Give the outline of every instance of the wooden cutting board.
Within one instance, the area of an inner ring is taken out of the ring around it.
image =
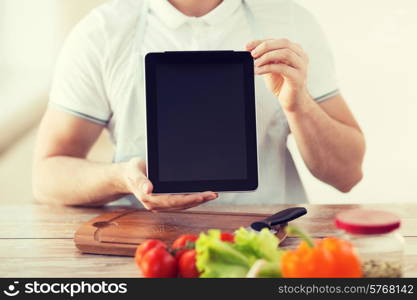
[[[203,231],[214,228],[227,232],[232,232],[241,227],[250,226],[251,223],[262,220],[270,215],[264,214],[244,213],[208,212],[168,212],[154,213],[142,210],[126,210],[128,211],[106,213],[95,218],[81,226],[75,233],[74,240],[77,247],[81,252],[86,253],[126,256],[134,256],[135,251],[139,244],[148,239],[158,239],[170,244],[178,237],[183,234],[198,234]],[[282,229],[278,231],[277,235],[282,241],[285,237],[285,233]]]

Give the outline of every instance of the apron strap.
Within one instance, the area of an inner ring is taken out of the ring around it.
[[[149,10],[149,0],[142,0],[142,4],[141,11],[139,15],[136,31],[135,38],[136,46],[135,44],[136,52],[141,53],[141,47],[144,41],[146,31],[147,23],[147,17]]]
[[[248,1],[242,0],[243,7],[245,11],[246,17],[247,19],[253,35],[254,40],[255,39],[259,39],[263,38],[263,35],[261,27],[259,26],[259,22],[257,22],[254,14],[252,10],[249,6]]]
[[[142,5],[137,24],[135,38],[135,44],[134,49],[135,55],[132,56],[136,62],[134,63],[137,64],[137,74],[138,90],[138,95],[142,94],[141,93],[141,88],[145,85],[141,83],[144,82],[144,56],[142,52],[142,49],[145,37],[147,25],[147,21],[149,10],[149,0],[142,0]]]

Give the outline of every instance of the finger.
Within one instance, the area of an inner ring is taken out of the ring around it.
[[[149,206],[151,210],[159,211],[166,210],[180,210],[187,207],[194,207],[217,198],[217,194],[210,192],[203,193],[199,193],[186,195],[170,195],[152,196],[148,197],[147,201],[147,205]]]
[[[131,186],[135,188],[135,189],[137,193],[139,189],[141,193],[147,194],[151,193],[153,189],[153,185],[152,184],[148,179],[146,175],[146,163],[143,159],[139,158],[133,158],[129,163],[131,166],[131,170],[127,177],[130,182]]]
[[[137,193],[144,196],[149,195],[152,193],[153,189],[153,185],[149,179],[141,172],[137,175],[134,176],[137,178],[130,178],[129,176],[129,181],[130,179],[131,183],[135,188]]]
[[[187,210],[198,206],[202,204],[196,204],[194,203],[189,205],[179,208],[181,209],[174,209],[177,210]]]
[[[299,49],[290,41],[286,39],[275,39],[273,40],[266,40],[259,44],[256,48],[251,51],[252,55],[254,58],[258,58],[267,52],[274,50],[287,48],[293,51],[298,55],[303,58],[303,53],[301,53]]]
[[[192,208],[205,203],[211,201],[218,199],[219,195],[220,194],[216,193],[209,192],[208,195],[210,196],[205,196],[203,197],[203,201],[199,203],[190,203],[190,205],[187,205],[182,208],[184,210]]]
[[[297,54],[301,56],[304,60],[308,62],[309,61],[309,57],[300,44],[294,43],[293,44],[293,45],[295,49]]]
[[[252,41],[246,45],[247,52],[248,51],[252,51],[258,46],[262,43],[268,41],[272,41],[275,39],[266,39],[262,40],[256,40]],[[297,54],[298,55],[304,58],[308,59],[308,56],[300,44],[290,42],[294,48],[293,49]]]
[[[149,195],[152,193],[153,189],[153,185],[149,179],[145,176],[142,174],[143,175],[139,175],[139,177],[131,178],[133,177],[128,177],[129,180],[131,185],[134,189],[135,194],[145,195]]]
[[[247,51],[251,51],[255,49],[258,45],[267,40],[255,40],[250,42],[246,45],[246,47]]]
[[[153,210],[157,212],[160,211],[174,211],[187,210],[198,206],[202,204],[203,203],[194,202],[190,204],[189,204],[179,207],[174,207],[164,208],[155,210]]]
[[[297,69],[302,69],[304,66],[303,60],[294,52],[288,49],[277,49],[279,50],[274,50],[266,53],[257,59],[255,61],[255,65],[256,67],[260,67],[267,64],[276,63],[283,63]]]
[[[154,212],[167,211],[176,211],[186,209],[190,207],[194,207],[199,205],[203,203],[204,199],[204,198],[200,196],[198,197],[194,197],[192,200],[188,199],[188,200],[185,204],[183,203],[180,204],[178,201],[171,196],[168,197],[164,198],[164,200],[160,199],[159,198],[157,202],[153,202],[153,204],[149,205],[150,207],[149,211],[150,210]]]
[[[146,179],[148,178],[144,179],[142,186],[142,188],[141,188],[143,193],[145,194],[143,195],[151,195],[153,190],[153,186],[152,182],[148,179]]]
[[[285,64],[268,64],[255,69],[255,71],[257,75],[262,75],[271,73],[275,73],[280,74],[285,77],[294,80],[298,77],[298,73],[299,71]]]
[[[210,192],[206,192],[202,193],[198,193],[184,196],[182,195],[171,195],[168,204],[171,207],[182,207],[194,204],[194,203],[198,205],[199,204],[216,199],[217,197],[214,193]]]
[[[149,199],[151,196],[153,189],[153,185],[149,179],[147,177],[143,176],[139,181],[137,187],[134,194],[138,199],[144,206],[146,209],[150,209],[151,205],[151,201]]]

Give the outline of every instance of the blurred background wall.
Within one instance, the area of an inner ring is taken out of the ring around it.
[[[48,91],[55,61],[64,40],[72,26],[90,10],[104,1],[100,0],[0,0],[0,167],[0,201],[15,202],[27,202],[32,201],[31,188],[31,174],[32,156],[35,140],[37,126],[45,108],[48,97]],[[111,155],[111,149],[105,133],[92,152],[91,156],[97,160],[109,160]]]
[[[321,0],[300,0],[299,2],[315,14],[326,32],[334,53],[341,90],[364,130],[367,141],[367,153],[364,165],[364,179],[352,192],[346,195],[339,194],[329,187],[311,179],[306,173],[305,168],[299,167],[302,171],[304,182],[312,198],[317,201],[372,202],[396,202],[417,201],[417,118],[417,0],[368,0],[364,1],[356,0],[343,1]]]
[[[316,15],[327,34],[334,52],[341,89],[362,126],[367,138],[368,150],[364,168],[365,178],[350,194],[342,194],[312,178],[304,166],[292,140],[289,143],[310,198],[312,202],[342,203],[349,202],[398,202],[417,201],[417,192],[414,188],[417,175],[417,93],[416,89],[417,51],[417,0],[369,0],[365,1],[296,0]],[[37,125],[44,109],[55,60],[64,39],[71,27],[92,8],[105,1],[99,0],[0,0],[0,201],[21,202],[31,201],[30,177],[32,152]],[[112,150],[104,134],[90,156],[97,160],[110,160]]]

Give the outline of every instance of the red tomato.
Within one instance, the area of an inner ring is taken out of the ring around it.
[[[176,239],[172,245],[172,249],[177,249],[184,248],[187,244],[187,242],[194,243],[198,238],[198,236],[189,234],[185,234],[187,235],[182,235],[178,238]]]
[[[178,263],[178,272],[180,277],[187,278],[197,278],[199,277],[199,273],[196,267],[196,251],[194,250],[185,250],[185,251],[181,256]]]
[[[158,240],[147,240],[138,247],[135,254],[135,261],[139,268],[144,255],[150,250],[156,247],[161,247],[165,249],[166,249],[166,244]]]
[[[220,239],[225,242],[235,243],[234,242],[234,235],[229,233],[223,232],[222,234],[221,232],[221,236]]]
[[[175,259],[165,248],[161,247],[154,247],[145,253],[142,258],[140,266],[144,277],[147,278],[173,278],[177,276],[177,263]]]
[[[175,251],[175,257],[179,260],[183,253],[187,250],[186,248],[188,243],[195,243],[198,238],[198,236],[189,234],[185,234],[187,235],[183,235],[176,239],[172,245],[171,249]]]

